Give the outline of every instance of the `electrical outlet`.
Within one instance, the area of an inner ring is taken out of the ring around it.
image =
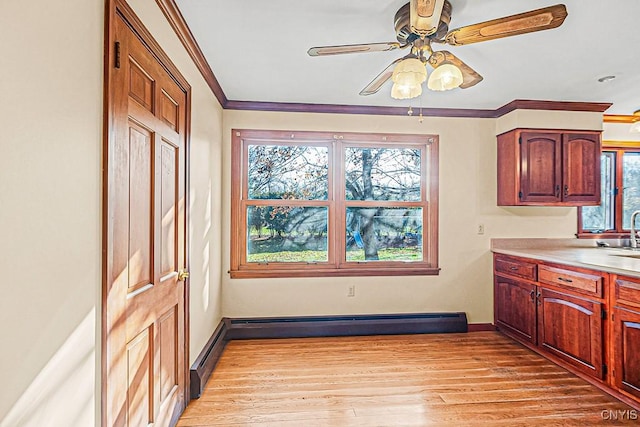
[[[348,297],[355,297],[355,285],[350,285],[348,288],[347,298]]]
[[[479,235],[483,235],[485,233],[485,229],[484,224],[478,224],[477,229],[477,234]]]

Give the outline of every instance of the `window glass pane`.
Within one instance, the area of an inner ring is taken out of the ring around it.
[[[327,246],[328,232],[328,208],[275,206],[249,206],[247,210],[247,262],[326,262],[328,258]]]
[[[290,199],[313,200],[326,200],[328,196],[328,147],[300,146],[248,145],[248,195],[249,199]]]
[[[586,206],[582,208],[582,226],[583,230],[597,233],[615,229],[615,203],[615,152],[603,152],[601,156],[601,204],[598,206]]]
[[[422,208],[346,208],[346,261],[423,261],[422,244],[423,239]]]
[[[421,153],[420,149],[400,148],[363,148],[347,147],[345,151],[345,183],[347,200],[382,200],[405,201],[419,201],[421,180],[420,170],[421,160]]]
[[[640,153],[625,152],[623,156],[623,225],[623,229],[630,229],[630,218],[632,213],[636,210],[640,210]]]

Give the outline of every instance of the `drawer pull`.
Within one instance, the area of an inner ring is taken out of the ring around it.
[[[558,277],[558,280],[561,281],[569,283],[571,283],[574,281],[571,279],[564,278],[562,277]]]
[[[511,265],[510,270],[515,270],[513,271],[520,269],[516,266],[512,266]]]

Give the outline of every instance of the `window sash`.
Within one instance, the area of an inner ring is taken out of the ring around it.
[[[628,237],[629,227],[625,227],[623,223],[625,190],[623,181],[624,173],[625,155],[636,155],[640,154],[640,147],[634,146],[622,146],[608,145],[603,148],[602,153],[603,156],[607,155],[612,157],[612,167],[608,170],[612,175],[612,190],[607,195],[603,185],[602,201],[601,205],[608,202],[612,205],[611,210],[614,217],[612,228],[605,230],[600,230],[586,229],[583,224],[584,221],[583,214],[588,207],[578,207],[578,230],[577,237],[582,238],[613,238]],[[603,168],[602,173],[606,172]]]

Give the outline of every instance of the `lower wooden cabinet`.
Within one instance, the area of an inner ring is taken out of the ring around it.
[[[499,254],[494,254],[494,304],[495,324],[497,328],[535,350],[580,373],[585,374],[601,387],[618,397],[634,401],[640,406],[640,278],[623,276],[577,267],[572,267]]]
[[[613,322],[613,382],[615,387],[640,399],[640,312],[633,311],[621,308],[614,309]]]
[[[600,302],[578,297],[544,288],[540,288],[538,300],[538,345],[569,363],[581,371],[599,379],[603,379],[603,332],[602,319],[604,311]]]
[[[495,285],[494,289],[495,295],[495,319],[496,325],[523,340],[531,343],[535,345],[537,341],[536,332],[536,285],[499,275],[495,275]]]

